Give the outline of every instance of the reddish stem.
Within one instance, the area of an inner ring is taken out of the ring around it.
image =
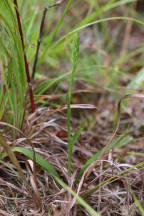
[[[35,112],[35,106],[33,94],[32,86],[30,77],[29,68],[26,55],[25,51],[24,40],[22,29],[20,18],[19,13],[17,9],[18,7],[17,0],[14,0],[14,3],[16,7],[15,7],[17,19],[19,31],[22,43],[23,50],[24,54],[25,70],[26,71],[27,81],[29,89],[29,94],[31,103],[32,111],[33,112]]]

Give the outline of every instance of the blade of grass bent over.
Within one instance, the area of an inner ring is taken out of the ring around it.
[[[52,45],[50,51],[58,46],[58,44],[62,42],[63,41],[68,37],[73,35],[74,33],[79,32],[84,29],[88,27],[102,22],[106,22],[114,20],[125,20],[125,21],[127,20],[132,21],[139,24],[144,25],[144,22],[138,19],[130,17],[107,17],[109,18],[105,18],[93,21],[93,22],[88,23],[76,28],[73,30],[69,32],[63,36]]]
[[[115,0],[111,0],[109,1],[101,8],[97,11],[93,13],[89,16],[87,16],[76,26],[74,27],[76,28],[83,25],[87,24],[93,20],[95,18],[101,14],[102,12],[107,11],[114,8],[119,6],[120,5],[129,3],[134,1],[136,0],[125,0],[119,1],[115,3]],[[60,26],[62,23],[63,19],[65,16],[71,5],[73,1],[74,0],[69,0],[69,1],[63,13],[60,18],[58,23],[56,27],[52,33],[49,38],[49,40],[45,49],[38,63],[38,65],[41,63],[44,58],[48,53],[50,51],[51,53],[52,49],[50,48],[51,42],[52,44],[53,39],[58,31]]]
[[[99,8],[99,9],[92,13],[88,16],[87,16],[76,26],[74,27],[76,28],[86,24],[90,22],[95,19],[95,18],[99,16],[99,19],[101,15],[105,13],[104,12],[108,11],[114,8],[121,6],[121,5],[130,3],[135,1],[137,0],[122,0],[118,1],[114,0],[111,0],[107,2],[104,6],[100,7]]]

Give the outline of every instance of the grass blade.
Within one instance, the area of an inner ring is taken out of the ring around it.
[[[5,36],[5,48],[3,54],[4,58],[1,58],[2,64],[2,65],[6,65],[8,67],[8,71],[3,71],[2,77],[3,81],[3,89],[0,90],[6,89],[5,93],[4,94],[8,96],[8,98],[5,109],[9,110],[11,114],[7,115],[7,119],[6,119],[10,124],[13,120],[13,124],[17,127],[21,127],[24,111],[24,95],[26,91],[26,78],[25,74],[24,55],[20,35],[18,32],[18,26],[16,18],[16,16],[14,8],[14,4],[10,1],[0,1],[0,10],[1,24],[4,31],[3,33]]]
[[[58,173],[56,171],[50,163],[37,153],[36,154],[36,163],[37,163],[46,170],[54,176],[59,177]],[[16,152],[22,153],[23,154],[32,160],[33,160],[33,151],[29,149],[22,147],[15,147],[11,149],[11,151]],[[2,154],[1,159],[5,158],[8,155],[6,151],[5,153]]]
[[[5,151],[5,155],[8,155],[11,161],[15,166],[18,171],[18,172],[20,176],[24,182],[28,190],[30,191],[30,188],[25,176],[23,173],[23,172],[17,159],[12,149],[7,143],[2,135],[0,135],[0,143],[3,147]]]
[[[91,216],[100,216],[100,214],[99,214],[93,209],[79,196],[68,186],[62,181],[58,178],[57,177],[55,178],[58,183],[75,197],[78,203],[82,206],[88,211]]]
[[[96,159],[97,161],[97,159],[101,154],[103,150],[98,152],[90,158],[85,164],[78,174],[75,180],[75,185],[76,185],[84,172]],[[119,143],[121,139],[126,135],[124,134],[121,135],[117,138],[108,146],[107,147],[106,152],[113,148],[113,146],[114,146],[118,143]]]
[[[46,160],[41,156],[37,153],[36,154],[36,163],[38,164],[46,170],[53,175],[56,181],[57,182],[68,191],[76,198],[78,203],[84,207],[90,214],[90,215],[95,216],[101,216],[93,209],[80,197],[69,187],[61,180],[58,174],[54,168],[49,164],[47,160]],[[16,152],[22,153],[23,154],[29,158],[33,160],[33,151],[29,149],[27,149],[23,147],[15,147],[11,149],[11,153]],[[10,154],[6,152],[1,155],[1,160]]]
[[[134,78],[134,80],[133,78],[129,84],[128,83],[128,88],[132,88],[135,89],[143,87],[144,79],[144,68],[142,68],[137,74]]]
[[[73,1],[74,0],[69,0],[67,4],[65,9],[64,10],[64,11],[61,16],[54,30],[49,38],[48,43],[47,41],[47,45],[40,59],[38,64],[40,64],[43,60],[46,55],[47,55],[48,49],[53,40],[53,39],[58,31],[62,23],[64,18],[70,7]]]
[[[69,175],[71,172],[71,167],[72,157],[72,153],[73,147],[76,141],[79,137],[83,129],[81,126],[81,124],[75,132],[71,140],[70,141],[68,149],[68,163],[70,172]]]
[[[68,135],[68,172],[70,176],[71,174],[71,166],[72,152],[73,144],[75,144],[71,142],[71,107],[70,109],[71,102],[72,88],[74,80],[74,76],[76,69],[78,61],[79,47],[79,38],[78,34],[75,34],[74,37],[72,48],[72,71],[69,87],[67,99],[67,104],[68,108],[67,111],[67,115],[68,121],[67,119]]]
[[[132,189],[130,191],[133,198],[137,207],[138,208],[141,215],[144,216],[144,209],[141,204],[139,200],[137,198],[135,194]]]
[[[95,187],[87,191],[82,194],[83,197],[86,197],[98,190],[100,188],[117,180],[119,177],[120,176],[127,174],[128,175],[130,171],[134,170],[135,168],[139,168],[144,166],[144,162],[141,162],[121,172],[116,175],[115,175],[104,181]]]
[[[132,21],[139,24],[144,25],[144,22],[138,19],[130,17],[107,17],[109,18],[104,18],[97,20],[94,21],[83,25],[79,27],[78,27],[66,34],[53,44],[53,45],[50,50],[55,48],[68,37],[72,36],[74,33],[79,32],[84,29],[88,27],[102,22],[106,22],[114,20],[125,20]]]

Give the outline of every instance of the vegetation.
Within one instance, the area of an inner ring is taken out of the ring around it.
[[[143,158],[143,93],[144,69],[143,64],[144,52],[143,29],[144,23],[141,11],[142,2],[133,0],[108,0],[86,0],[82,1],[66,0],[55,1],[33,0],[29,1],[23,0],[0,0],[0,7],[0,106],[0,147],[1,155],[0,180],[3,187],[0,193],[0,215],[65,215],[70,216],[93,215],[144,215],[143,205],[144,201],[143,176],[144,163]]]

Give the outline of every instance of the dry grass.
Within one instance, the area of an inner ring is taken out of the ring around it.
[[[97,210],[103,215],[128,215],[129,210],[131,216],[138,215],[137,210],[130,192],[129,184],[139,199],[142,200],[144,191],[143,190],[143,168],[139,169],[135,168],[134,170],[129,172],[100,187],[93,193],[85,197],[85,193],[90,189],[102,183],[106,180],[121,172],[139,162],[143,161],[143,157],[127,155],[127,151],[142,151],[139,149],[142,144],[142,138],[137,140],[141,143],[137,146],[137,141],[121,148],[115,147],[109,154],[105,154],[101,160],[96,162],[94,167],[87,176],[88,169],[84,174],[76,189],[75,189],[93,208]],[[27,192],[26,188],[19,178],[14,166],[10,162],[8,158],[4,159],[7,167],[2,164],[0,170],[1,176],[0,180],[1,184],[0,203],[1,215],[55,215],[53,216],[66,215],[73,216],[88,215],[75,201],[65,189],[59,189],[50,175],[40,167],[37,166],[36,172],[37,180],[37,185],[40,197],[41,205],[41,209],[38,213],[36,209],[36,202],[31,195],[37,193],[32,180],[33,174],[32,169],[30,172],[31,162],[25,157],[18,153],[16,154],[27,180],[30,185],[32,190],[31,193]],[[10,130],[5,136],[6,139],[10,146],[23,146],[31,149],[30,142],[34,145],[35,151],[39,153],[53,165],[65,182],[69,184],[69,179],[67,171],[67,120],[65,112],[56,112],[52,115],[53,111],[46,107],[37,109],[35,117],[33,115],[29,116],[25,122],[24,129],[24,137],[20,135],[16,140],[12,140],[12,135]],[[104,147],[108,139],[112,132],[112,113],[114,109],[114,102],[108,94],[103,95],[98,102],[99,111],[93,111],[93,112],[77,110],[77,117],[72,117],[72,130],[74,130],[79,121],[78,119],[85,115],[89,118],[85,124],[85,128],[77,142],[74,148],[73,156],[72,160],[73,174],[71,178],[71,188],[74,188],[73,183],[77,172],[92,155]],[[95,118],[95,123],[90,131],[86,131],[90,121]],[[129,119],[121,122],[121,127],[125,127],[129,124]],[[132,132],[138,133],[137,125]],[[24,138],[29,134],[29,139]],[[131,122],[135,120],[135,118],[131,118]],[[30,124],[32,118],[34,124]],[[130,108],[134,111],[134,106]]]

